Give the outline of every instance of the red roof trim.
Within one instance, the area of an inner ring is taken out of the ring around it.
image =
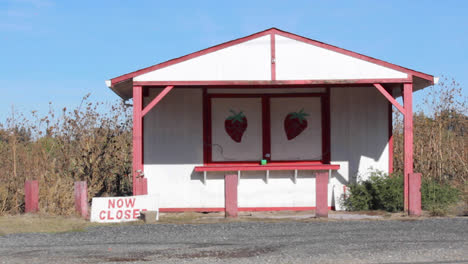
[[[155,65],[145,68],[111,79],[111,86],[117,83],[143,74],[149,72],[169,66],[178,63],[200,56],[210,53],[232,46],[263,36],[268,35],[273,32],[273,28],[260,32],[244,37],[230,41],[214,46],[174,59]]]
[[[353,84],[365,84],[386,83],[410,83],[412,82],[411,78],[403,78],[401,79],[347,79],[325,80],[281,80],[271,81],[267,80],[261,81],[134,81],[132,85],[147,86],[166,86],[170,85],[179,86],[223,86],[221,85],[227,86],[231,85],[240,86],[256,86],[260,85],[267,86],[298,85],[330,85]]]
[[[115,85],[115,84],[143,74],[149,72],[156,70],[178,63],[200,56],[220,50],[229,47],[263,36],[271,34],[276,34],[310,44],[346,55],[396,70],[428,80],[433,84],[433,76],[431,75],[416,71],[368,56],[331,45],[304,37],[291,33],[274,28],[271,28],[248,36],[233,40],[214,46],[177,58],[155,65],[116,77],[111,79],[111,86]]]
[[[379,65],[386,67],[412,75],[428,80],[433,82],[433,76],[431,75],[420,72],[413,70],[394,64],[365,55],[348,50],[328,44],[314,40],[291,33],[274,28],[274,32],[279,35],[290,38],[310,44],[333,51],[356,58],[370,62]]]

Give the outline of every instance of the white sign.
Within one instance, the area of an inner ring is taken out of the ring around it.
[[[92,202],[90,222],[103,222],[107,223],[118,222],[134,221],[139,219],[141,211],[157,211],[159,215],[158,201],[157,197],[144,195],[139,196],[117,197],[107,197],[93,198]]]

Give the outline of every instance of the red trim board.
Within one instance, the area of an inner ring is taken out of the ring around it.
[[[339,86],[353,84],[364,84],[385,83],[410,83],[413,81],[409,78],[399,78],[395,79],[348,79],[326,80],[277,80],[273,81],[269,80],[239,81],[232,81],[228,80],[224,81],[153,81],[134,81],[133,84],[143,86],[166,86],[170,85],[181,86],[247,86],[250,88],[254,88],[254,86],[282,86],[287,85],[292,87],[298,85],[321,85],[319,86],[328,85],[326,86],[333,85]]]
[[[137,183],[136,178],[139,171],[143,172],[143,118],[142,114],[143,102],[143,90],[141,86],[134,86],[133,89],[133,162],[132,166],[133,170],[132,172],[133,186],[133,195],[139,195]]]
[[[276,51],[275,38],[275,34],[272,33],[270,36],[271,36],[271,45],[270,43],[271,49],[271,80],[274,81],[276,80]]]
[[[405,110],[393,97],[381,84],[375,83],[374,85],[384,97],[400,111],[403,115],[405,114]]]
[[[314,210],[316,209],[315,205],[310,207],[240,207],[239,206],[238,211],[290,211],[305,211]],[[162,212],[224,212],[226,208],[218,207],[213,207],[211,208],[160,208],[159,211]],[[335,210],[335,206],[329,206],[328,209],[331,210]]]
[[[160,101],[171,91],[174,86],[168,86],[156,96],[142,111],[142,115],[143,117]]]
[[[389,101],[388,106],[388,142],[389,154],[388,152],[389,158],[388,173],[391,174],[393,173],[393,151],[394,147],[393,130],[393,116],[392,114],[393,110],[392,105]]]
[[[274,43],[274,35],[279,35],[317,46],[326,49],[376,64],[396,70],[425,79],[433,83],[434,76],[413,70],[371,57],[321,42],[307,38],[288,32],[273,28],[271,28],[245,37],[244,37],[233,40],[202,50],[177,58],[158,64],[119,76],[111,79],[111,86],[115,85],[115,84],[155,70],[159,69],[213,52],[250,40],[270,34]],[[272,68],[273,70],[276,63],[272,63]],[[275,77],[274,71],[272,70],[272,77]],[[272,46],[272,54],[273,56],[274,46]]]
[[[403,84],[403,97],[405,113],[404,118],[404,208],[406,212],[408,210],[409,202],[409,175],[413,173],[413,123],[412,98],[413,84]]]
[[[273,171],[278,170],[314,170],[312,171],[319,170],[339,170],[341,165],[317,164],[312,164],[308,165],[302,164],[292,165],[294,164],[281,165],[277,164],[273,165],[237,165],[233,164],[231,165],[218,165],[198,166],[194,167],[196,172],[212,171],[264,171],[269,170]]]

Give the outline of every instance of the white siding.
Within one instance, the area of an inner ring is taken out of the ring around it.
[[[276,49],[276,76],[277,80],[325,80],[348,79],[369,79],[392,78],[406,78],[407,74],[366,61],[349,56],[300,41],[277,35],[275,36]]]
[[[366,179],[372,169],[388,172],[388,103],[384,97],[373,87],[356,88],[357,87],[348,87],[346,88],[335,88],[331,89],[331,155],[332,163],[341,165],[341,169],[336,173],[334,173],[335,184],[347,183],[356,181],[356,175],[362,179]],[[342,188],[338,188],[336,192],[342,192]]]
[[[213,80],[271,80],[271,50],[270,35],[267,35],[229,47],[163,68],[147,73],[141,75],[134,78],[135,81],[190,81]]]
[[[224,178],[222,173],[209,173],[206,186],[202,181],[202,173],[194,173],[194,167],[203,164],[202,93],[200,89],[187,89],[175,88],[144,118],[144,168],[148,183],[149,194],[160,194],[160,208],[183,208],[224,207]],[[359,174],[366,177],[370,167],[388,172],[388,102],[373,87],[359,88],[331,88],[331,153],[332,163],[341,165],[341,169],[334,174],[329,184],[329,205],[339,206],[337,198],[342,194],[343,188],[353,176]],[[238,191],[239,207],[302,207],[315,206],[315,178],[311,172],[300,172],[296,185],[292,180],[293,172],[289,171],[270,172],[270,180],[265,182],[265,172],[246,172],[242,173]],[[155,91],[150,94],[153,96],[159,91]]]

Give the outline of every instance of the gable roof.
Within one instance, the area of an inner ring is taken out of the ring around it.
[[[428,85],[433,84],[434,80],[433,76],[344,49],[274,28],[271,28],[254,34],[227,42],[177,58],[129,73],[113,78],[106,82],[110,88],[123,97],[130,97],[118,91],[120,86],[130,81],[147,82],[181,82],[185,83],[205,81],[260,81],[273,84],[277,81],[312,80],[342,80],[375,79],[401,80],[416,77],[423,80]]]

